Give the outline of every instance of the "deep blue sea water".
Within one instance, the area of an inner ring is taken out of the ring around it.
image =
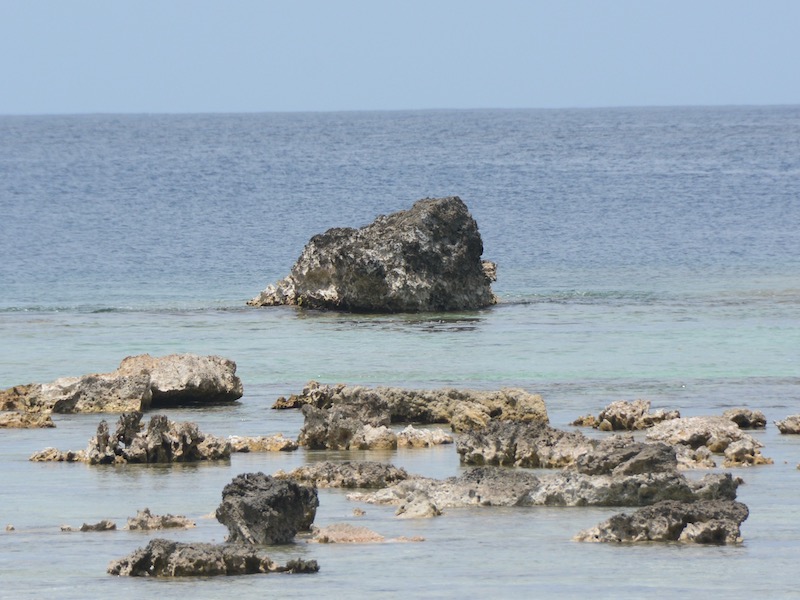
[[[792,596],[800,533],[800,439],[778,435],[772,421],[800,411],[800,106],[772,107],[439,111],[352,113],[0,117],[0,387],[114,369],[127,354],[218,353],[237,362],[246,394],[237,407],[169,413],[216,435],[298,433],[301,417],[267,410],[277,396],[297,392],[307,380],[416,387],[524,388],[544,395],[553,424],[559,427],[614,400],[642,398],[686,414],[715,414],[742,404],[765,412],[771,424],[760,436],[773,466],[735,470],[746,482],[739,497],[751,507],[742,546],[729,548],[615,547],[571,543],[571,536],[617,510],[569,509],[450,511],[441,518],[419,522],[397,521],[389,508],[368,507],[364,524],[386,535],[423,535],[426,543],[347,547],[298,545],[274,550],[278,559],[298,554],[319,559],[323,571],[312,577],[266,577],[168,582],[125,580],[105,576],[105,566],[150,539],[134,532],[63,534],[58,526],[114,518],[120,526],[141,508],[196,517],[199,527],[170,537],[221,542],[226,532],[212,517],[223,485],[247,470],[274,471],[325,457],[317,453],[234,456],[230,464],[195,467],[105,469],[28,463],[27,456],[45,447],[83,448],[99,422],[96,416],[56,416],[56,430],[0,432],[0,525],[14,524],[15,533],[0,532],[0,596],[61,598],[165,596],[377,596],[610,597]],[[498,263],[498,307],[469,313],[377,316],[310,313],[287,308],[253,309],[243,303],[288,272],[309,237],[334,226],[360,226],[422,198],[459,194],[479,224],[486,257]],[[443,478],[460,469],[453,446],[435,450],[369,455]],[[352,504],[338,491],[324,491],[318,522],[352,521]]]

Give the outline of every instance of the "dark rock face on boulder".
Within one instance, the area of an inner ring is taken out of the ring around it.
[[[217,520],[229,529],[228,542],[264,545],[290,543],[299,531],[308,531],[313,523],[319,503],[316,488],[299,485],[291,481],[279,480],[260,473],[249,473],[238,476],[222,490],[222,502],[216,511]]]
[[[335,228],[311,238],[287,277],[268,287],[257,297],[247,303],[252,306],[294,305],[300,307],[358,312],[430,312],[479,309],[496,303],[490,284],[494,277],[494,264],[482,262],[483,244],[475,221],[459,197],[419,200],[408,210],[378,217],[373,223],[360,229]]]
[[[739,502],[728,500],[703,500],[694,502],[665,501],[640,509],[629,515],[625,513],[616,515],[593,528],[583,531],[576,536],[576,541],[611,542],[681,542],[705,544],[732,544],[741,542],[740,527],[749,514],[747,506]]]
[[[108,568],[108,573],[112,575],[142,577],[170,577],[236,575],[276,572],[299,573],[311,573],[319,571],[319,567],[315,560],[308,561],[297,559],[290,561],[284,566],[276,565],[263,551],[255,548],[234,544],[184,543],[162,539],[152,539],[146,547],[135,551],[129,556],[111,563]]]

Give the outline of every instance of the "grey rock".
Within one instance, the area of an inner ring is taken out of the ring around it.
[[[291,560],[284,566],[279,566],[270,559],[263,550],[234,544],[182,543],[158,538],[150,541],[146,547],[137,550],[127,557],[111,562],[108,568],[108,574],[119,576],[148,577],[203,577],[225,575],[241,575],[273,572],[306,573],[318,572],[319,567],[316,561],[307,561],[300,559]]]
[[[127,522],[126,529],[143,531],[178,528],[192,528],[196,526],[194,522],[183,516],[176,516],[171,514],[163,515],[153,515],[148,507],[138,512],[135,517],[128,518]]]
[[[216,511],[217,520],[229,529],[228,542],[265,545],[290,543],[298,532],[310,530],[319,504],[316,488],[299,485],[294,482],[273,478],[261,473],[249,473],[237,476],[222,490],[222,501]]]
[[[13,411],[0,413],[0,429],[5,428],[20,428],[24,429],[41,428],[54,428],[55,424],[49,414],[33,413],[24,413]]]
[[[490,284],[496,276],[496,265],[482,263],[483,244],[476,223],[459,197],[419,200],[408,210],[378,217],[373,223],[359,229],[335,228],[311,238],[287,277],[266,288],[260,295],[247,303],[253,306],[293,305],[306,308],[379,313],[469,310],[482,308],[497,303]]]
[[[703,500],[694,502],[664,501],[638,510],[631,514],[622,513],[614,516],[593,528],[581,532],[574,538],[578,541],[605,542],[681,542],[705,544],[730,544],[741,543],[740,526],[749,514],[748,508],[742,503],[729,500]]]
[[[724,411],[723,416],[737,424],[742,429],[764,429],[766,426],[766,417],[763,412],[757,410],[753,410],[745,408],[735,408]]]
[[[800,415],[792,415],[783,420],[775,421],[775,423],[781,434],[800,434]]]
[[[681,417],[679,411],[666,411],[662,409],[651,412],[651,401],[638,399],[633,401],[620,400],[611,403],[602,410],[596,418],[590,415],[582,417],[575,421],[572,425],[588,426],[607,431],[616,431],[625,430],[629,431],[647,429],[660,422]]]
[[[404,469],[388,464],[372,461],[347,461],[339,463],[330,461],[323,461],[299,467],[288,473],[280,471],[273,476],[278,479],[287,479],[319,487],[338,488],[383,488],[408,478],[408,474]]]

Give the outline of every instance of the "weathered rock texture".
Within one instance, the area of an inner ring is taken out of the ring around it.
[[[194,522],[183,516],[176,516],[171,514],[163,515],[153,515],[148,507],[138,512],[136,516],[127,519],[126,529],[144,531],[165,529],[178,528],[192,528],[196,526]]]
[[[75,528],[67,525],[61,526],[61,532],[72,532],[76,531],[85,532],[100,532],[113,531],[117,529],[116,524],[110,520],[103,520],[94,524],[84,523],[78,528]]]
[[[727,467],[767,464],[771,464],[773,460],[761,455],[760,448],[764,445],[748,434],[744,433],[736,423],[723,416],[698,416],[665,421],[654,426],[647,433],[647,440],[660,441],[673,445],[682,445],[694,449],[705,447],[712,453],[724,454],[725,458],[723,465]]]
[[[775,423],[781,434],[800,434],[800,415],[792,415],[783,420],[775,421]]]
[[[744,504],[728,500],[709,500],[692,502],[665,501],[640,509],[629,515],[625,513],[616,515],[593,528],[581,532],[574,538],[578,541],[603,542],[684,542],[706,544],[730,544],[741,543],[740,527],[749,514],[748,508]]]
[[[112,435],[106,421],[102,420],[98,426],[96,435],[90,439],[86,450],[62,452],[54,448],[48,448],[31,456],[30,461],[47,461],[86,462],[93,464],[156,463],[191,462],[210,460],[222,460],[230,458],[231,450],[230,443],[222,439],[201,433],[196,424],[187,422],[174,423],[163,415],[153,415],[145,430],[141,422],[142,412],[123,413],[118,421],[115,433]]]
[[[378,543],[386,541],[385,537],[365,527],[352,525],[347,523],[339,523],[320,528],[314,527],[313,532],[312,541],[319,543]]]
[[[295,482],[276,479],[261,473],[249,473],[237,476],[233,481],[225,486],[222,493],[222,501],[216,511],[217,520],[229,529],[228,542],[265,545],[290,543],[298,532],[310,530],[319,504],[316,488],[299,485]]]
[[[218,356],[201,356],[190,354],[176,354],[158,358],[146,354],[125,358],[115,372],[62,378],[49,383],[20,385],[0,391],[0,410],[15,410],[34,413],[114,413],[139,411],[170,406],[230,402],[242,397],[242,383],[235,374],[236,366],[234,362]]]
[[[286,437],[281,433],[270,436],[261,436],[251,437],[233,436],[229,437],[233,452],[240,452],[244,453],[253,452],[269,452],[292,451],[297,450],[299,446],[296,441]]]
[[[54,428],[55,424],[50,416],[46,414],[24,413],[14,411],[0,413],[0,428]]]
[[[613,402],[604,408],[597,417],[589,415],[577,419],[573,424],[579,426],[588,426],[605,431],[634,430],[648,429],[658,422],[679,418],[679,411],[667,411],[660,409],[653,412],[650,411],[651,404],[649,400],[638,400],[631,401],[619,401]]]
[[[340,463],[325,461],[299,467],[288,473],[279,471],[273,476],[278,479],[288,479],[318,487],[341,488],[383,488],[408,478],[408,474],[404,469],[388,464],[372,461],[347,461]]]
[[[311,573],[319,571],[317,561],[291,560],[284,566],[277,565],[262,550],[234,544],[181,543],[163,539],[152,539],[146,547],[136,550],[129,556],[111,563],[108,568],[108,574],[122,576],[155,577],[170,577],[236,575],[276,572],[299,573]]]
[[[279,403],[284,407],[303,407],[307,426],[301,434],[299,443],[315,447],[343,447],[341,439],[350,440],[362,425],[369,425],[374,428],[386,427],[393,423],[415,423],[428,424],[449,423],[453,430],[458,432],[484,428],[491,420],[548,423],[548,417],[544,401],[540,395],[513,388],[506,388],[496,391],[479,391],[447,388],[439,390],[416,390],[403,388],[351,386],[342,384],[328,385],[310,381],[301,393]],[[338,427],[339,422],[348,433],[327,432]]]
[[[365,493],[352,493],[348,497],[353,500],[379,504],[407,505],[412,502],[428,502],[438,509],[471,506],[644,506],[665,500],[688,502],[703,499],[735,499],[737,483],[729,474],[709,474],[697,481],[688,480],[675,470],[659,472],[622,472],[589,475],[567,470],[540,476],[524,471],[494,467],[477,467],[457,477],[441,480],[418,477],[411,478],[381,490]]]
[[[591,450],[596,443],[579,432],[567,432],[555,429],[543,423],[521,423],[492,421],[483,429],[467,432],[460,437],[457,443],[457,449],[462,463],[470,465],[484,465],[515,466],[533,468],[558,468],[573,464],[577,458]]]
[[[378,217],[373,223],[359,229],[335,228],[311,238],[287,277],[268,287],[247,304],[254,306],[291,305],[315,309],[327,309],[358,312],[409,312],[471,310],[488,306],[497,302],[490,286],[496,267],[482,262],[483,244],[475,221],[462,201],[457,197],[418,200],[409,210]]]

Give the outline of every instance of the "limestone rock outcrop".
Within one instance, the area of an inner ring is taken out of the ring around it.
[[[107,570],[110,575],[141,577],[171,577],[237,575],[277,572],[296,573],[314,573],[320,569],[315,560],[307,561],[300,559],[291,560],[284,566],[278,565],[269,558],[264,550],[236,544],[182,543],[158,538],[150,541],[146,547],[137,550],[127,557],[111,562]]]
[[[322,461],[299,467],[288,473],[279,471],[273,476],[278,479],[287,479],[323,488],[383,488],[410,477],[405,469],[399,468],[392,465],[373,461],[348,461],[342,462]]]
[[[781,434],[800,434],[800,415],[791,415],[782,420],[774,421]]]
[[[601,542],[679,542],[720,545],[742,543],[740,527],[749,514],[747,506],[739,502],[728,500],[702,500],[693,502],[664,501],[638,510],[631,514],[622,513],[614,516],[593,528],[581,532],[574,538],[578,541]]]
[[[252,306],[290,305],[307,308],[360,312],[432,312],[479,309],[497,303],[490,284],[495,275],[496,265],[482,261],[483,245],[477,224],[460,198],[454,197],[420,200],[407,210],[379,217],[372,223],[359,229],[334,228],[311,238],[287,277],[269,286],[248,304]]]
[[[31,413],[112,413],[145,411],[151,408],[232,402],[243,395],[242,381],[235,375],[236,363],[218,356],[200,356],[192,354],[175,354],[157,358],[146,354],[125,358],[114,372],[61,378],[49,383],[20,385],[0,391],[0,410],[14,410]]]
[[[664,421],[679,418],[681,414],[677,411],[667,411],[661,409],[651,412],[651,401],[639,399],[632,401],[619,400],[611,403],[602,410],[597,417],[587,415],[576,420],[572,424],[578,426],[590,426],[603,431],[640,430],[650,428],[655,424]]]
[[[179,529],[192,528],[196,526],[194,522],[183,516],[178,516],[170,514],[162,515],[153,515],[148,507],[138,512],[136,516],[127,519],[127,524],[125,528],[129,530],[147,531],[151,530],[172,529],[178,528]]]
[[[5,412],[0,413],[0,429],[5,428],[29,429],[38,428],[54,428],[55,424],[49,414],[33,413],[23,413],[15,411]]]

